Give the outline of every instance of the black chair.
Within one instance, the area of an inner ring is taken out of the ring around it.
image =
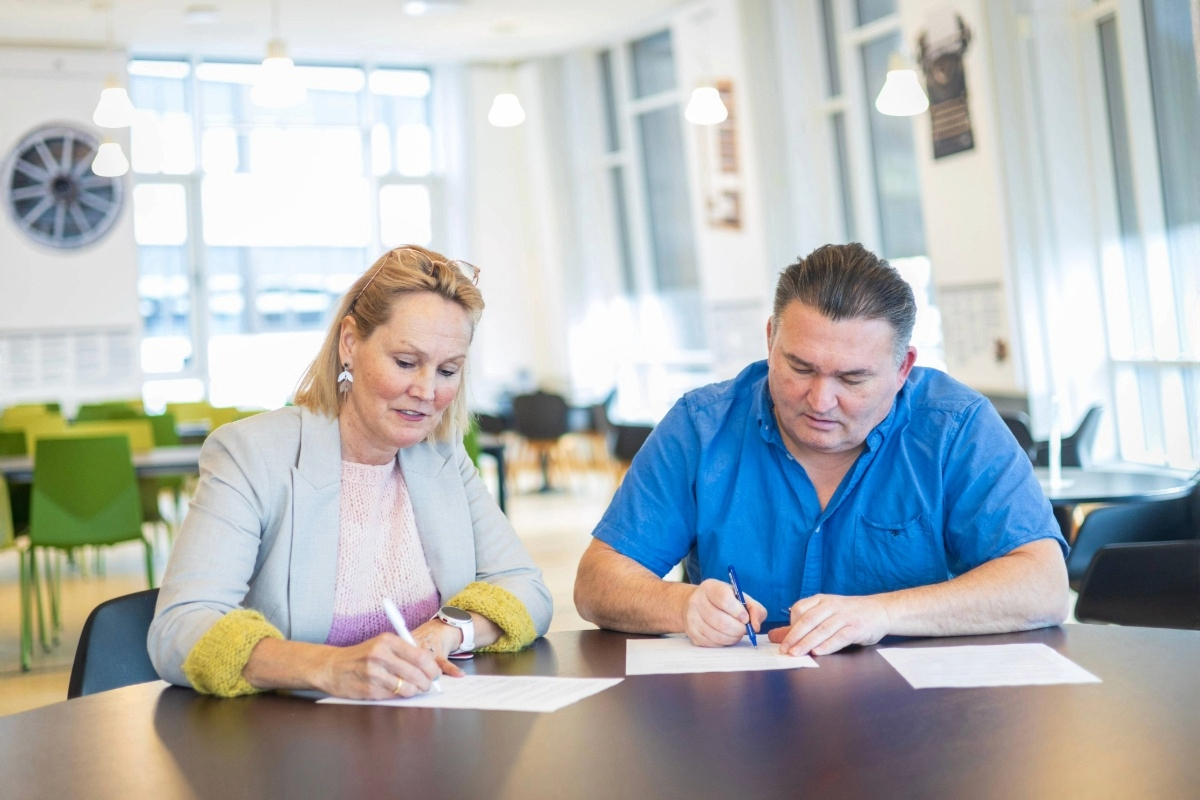
[[[1111,545],[1101,548],[1092,561],[1084,580],[1076,606],[1076,618],[1083,622],[1200,630],[1200,540]]]
[[[617,482],[620,483],[630,466],[633,459],[653,430],[653,426],[645,425],[612,424],[610,429],[609,438],[611,455],[616,462],[618,467]]]
[[[1018,412],[1002,412],[1000,416],[1014,436],[1020,446],[1033,462],[1036,457],[1036,444],[1031,431],[1030,419],[1026,413]]]
[[[568,432],[568,420],[569,408],[565,399],[560,395],[539,391],[535,393],[517,396],[512,399],[512,414],[513,430],[527,440],[539,459],[543,477],[542,491],[550,491],[549,468],[550,457],[560,438]]]
[[[503,417],[485,413],[478,413],[475,416],[479,430],[484,433],[495,435],[503,434],[509,427],[508,423]]]
[[[1086,468],[1092,466],[1092,451],[1102,412],[1104,407],[1094,404],[1087,411],[1074,432],[1061,440],[1061,465]],[[1049,467],[1049,443],[1045,441],[1036,441],[1031,457],[1035,466]]]
[[[1091,563],[1099,551],[1107,545],[1185,540],[1200,538],[1200,484],[1188,496],[1171,500],[1123,504],[1096,509],[1087,516],[1080,528],[1067,561],[1068,575],[1072,588],[1079,590]]]
[[[158,680],[158,675],[150,660],[147,647],[147,637],[158,597],[158,589],[151,589],[111,599],[97,606],[86,620],[75,656],[68,688],[68,699],[75,698],[139,683]]]

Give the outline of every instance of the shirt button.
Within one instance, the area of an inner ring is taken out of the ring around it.
[[[787,456],[787,457],[789,461],[793,461],[795,460],[793,456],[789,453]]]

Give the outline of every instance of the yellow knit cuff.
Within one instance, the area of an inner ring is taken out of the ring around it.
[[[260,692],[243,677],[242,672],[255,646],[264,638],[284,639],[283,635],[256,610],[240,609],[226,614],[196,642],[181,666],[184,674],[198,692],[224,697],[232,697]]]
[[[483,582],[473,582],[448,601],[450,605],[480,614],[498,626],[504,633],[494,644],[479,648],[476,652],[515,652],[529,646],[538,636],[532,619],[521,600],[504,588]]]

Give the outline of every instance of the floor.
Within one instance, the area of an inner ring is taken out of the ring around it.
[[[19,664],[19,601],[16,554],[0,553],[0,715],[13,714],[66,699],[71,664],[82,627],[92,608],[107,599],[146,588],[141,546],[135,543],[110,548],[105,559],[105,577],[98,577],[92,564],[86,572],[76,568],[64,569],[62,600],[63,628],[58,645],[46,653],[35,643],[33,666],[29,673],[22,673]],[[540,568],[554,599],[555,611],[551,631],[593,627],[577,615],[572,598],[576,564],[611,496],[614,485],[610,473],[593,471],[558,480],[563,489],[547,493],[536,492],[541,476],[517,474],[508,499],[509,517]],[[166,546],[157,548],[158,574],[165,563]],[[485,479],[491,477],[484,462]],[[165,535],[159,537],[165,546]]]

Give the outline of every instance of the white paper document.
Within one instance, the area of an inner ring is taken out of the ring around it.
[[[883,648],[877,651],[915,688],[948,688],[1086,683],[1099,683],[1101,680],[1043,643],[1022,644],[904,648]]]
[[[693,645],[687,637],[674,636],[657,639],[626,640],[626,676],[640,675],[779,670],[818,666],[810,656],[790,656],[779,654],[779,645],[767,641],[764,634],[759,636],[759,647],[753,647],[747,637],[737,644],[727,647],[709,648]]]
[[[434,708],[537,712],[553,712],[620,683],[623,679],[591,679],[543,676],[491,676],[468,675],[458,678],[444,678],[440,680],[442,693],[430,692],[410,698],[399,698],[375,701],[326,698],[319,703]]]

